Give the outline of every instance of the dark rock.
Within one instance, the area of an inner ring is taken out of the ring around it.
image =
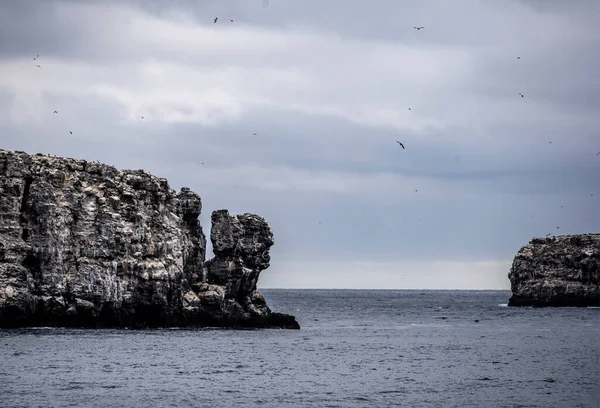
[[[513,262],[511,270],[508,276],[511,282],[512,296],[509,301],[509,306],[533,306],[542,307],[577,306],[581,307],[594,306],[600,306],[600,234],[582,234],[533,239],[519,250]]]
[[[215,250],[215,258],[205,264],[206,239],[198,219],[202,209],[201,197],[184,187],[178,195],[166,181],[142,171],[120,171],[101,163],[0,150],[0,327],[49,326],[80,327],[247,327],[300,328],[294,317],[271,312],[264,299],[255,289],[260,272],[269,266],[269,248],[274,244],[272,230],[263,218],[249,214],[232,217],[224,210],[213,212],[211,237]]]
[[[220,325],[219,319],[231,320],[241,327],[265,327],[300,328],[293,317],[271,312],[264,298],[257,290],[257,283],[260,272],[269,267],[270,258],[269,249],[274,243],[273,232],[265,219],[256,215],[248,214],[233,216],[226,210],[217,210],[212,213],[211,241],[215,257],[206,262],[208,284],[204,284],[195,291],[187,292],[184,298],[184,309],[194,315],[201,313],[209,313],[219,307],[219,312],[212,315],[218,319],[212,325]]]

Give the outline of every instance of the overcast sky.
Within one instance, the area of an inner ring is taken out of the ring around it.
[[[168,180],[175,190],[185,185],[201,195],[204,207],[201,219],[207,236],[210,232],[210,212],[224,207],[235,213],[252,212],[266,217],[275,233],[271,267],[261,274],[260,287],[329,288],[404,288],[509,289],[508,272],[515,252],[535,235],[600,232],[600,4],[595,0],[453,0],[136,0],[0,0],[0,148],[102,161],[122,169],[145,169]]]

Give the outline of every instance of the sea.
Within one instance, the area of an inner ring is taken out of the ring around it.
[[[272,310],[295,314],[302,330],[161,329],[157,330],[86,330],[51,328],[0,330],[0,407],[398,407],[528,407],[600,408],[600,308],[508,308],[509,291],[316,290],[262,290]]]

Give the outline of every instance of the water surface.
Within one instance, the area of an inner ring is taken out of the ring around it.
[[[419,291],[263,290],[272,309],[296,315],[302,327],[301,331],[275,330],[73,330],[44,328],[0,331],[0,407],[202,407],[206,406],[283,407],[389,407],[600,407],[600,308],[506,308],[510,291]]]

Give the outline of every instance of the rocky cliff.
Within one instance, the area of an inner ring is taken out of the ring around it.
[[[535,238],[519,250],[514,260],[508,276],[511,282],[512,296],[509,301],[509,306],[600,306],[600,234],[575,235],[561,236],[547,238]]]
[[[230,216],[226,210],[214,211],[211,234],[215,258],[205,263],[206,240],[198,219],[202,208],[201,197],[184,187],[178,194],[168,186],[167,180],[153,176],[144,171],[119,171],[110,166],[95,162],[0,150],[0,327],[49,326],[82,327],[267,327],[300,328],[294,317],[271,312],[256,286],[260,272],[269,266],[269,249],[274,243],[272,231],[264,218],[249,214]]]

